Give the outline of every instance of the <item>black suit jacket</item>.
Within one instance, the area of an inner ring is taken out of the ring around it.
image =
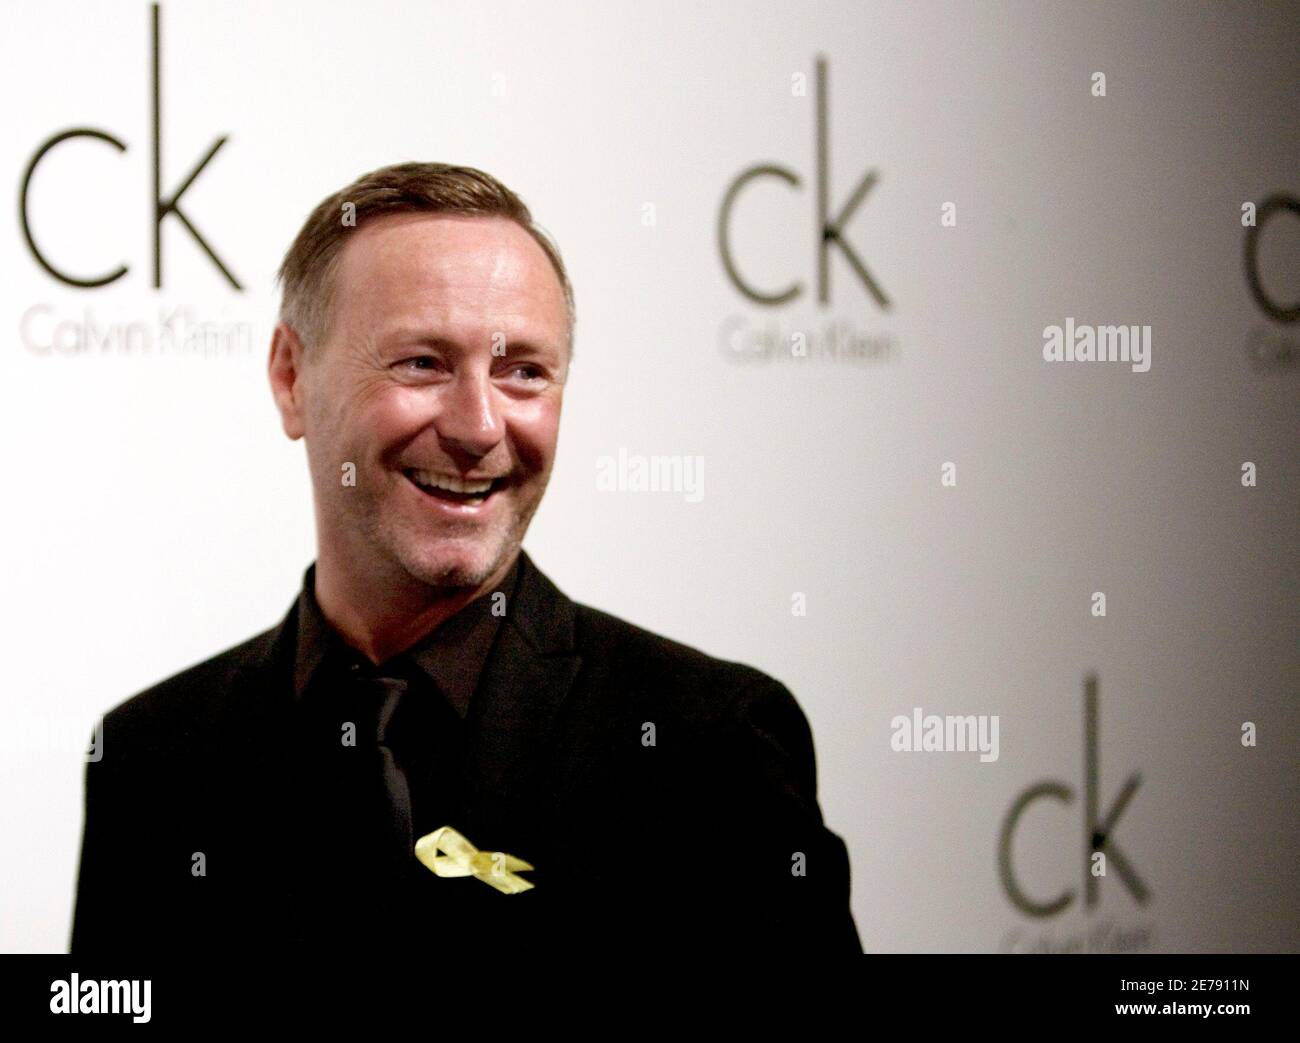
[[[346,795],[304,763],[292,725],[292,669],[296,606],[279,625],[121,703],[103,718],[103,758],[86,766],[84,831],[71,945],[72,953],[228,953],[281,949],[324,954],[380,945],[436,956],[441,946],[516,954],[597,946],[655,953],[704,948],[782,953],[862,952],[849,904],[850,870],[845,844],[825,826],[818,803],[813,740],[804,714],[785,686],[755,668],[717,659],[569,599],[521,552],[522,570],[465,724],[464,798],[450,824],[483,851],[505,851],[532,863],[532,890],[509,896],[472,877],[440,878],[421,866],[399,885],[369,883],[339,817]]]

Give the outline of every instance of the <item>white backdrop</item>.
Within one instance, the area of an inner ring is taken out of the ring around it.
[[[277,302],[272,274],[306,214],[321,198],[370,168],[413,158],[478,165],[516,188],[560,245],[577,290],[577,351],[551,486],[525,545],[569,596],[783,680],[797,696],[815,730],[822,810],[852,852],[854,912],[867,950],[1295,950],[1297,946],[1297,327],[1266,316],[1245,281],[1242,204],[1300,192],[1294,6],[772,3],[166,3],[161,7],[162,193],[172,193],[220,136],[228,139],[184,195],[180,206],[244,289],[236,291],[174,216],[163,222],[163,288],[154,289],[150,5],[7,2],[0,182],[9,196],[0,262],[0,419],[8,499],[0,530],[6,670],[0,830],[0,950],[65,951],[80,838],[83,742],[97,714],[156,681],[275,624],[289,607],[315,549],[303,447],[282,437],[263,371]],[[1139,776],[1111,836],[1150,894],[1141,903],[1113,867],[1086,906],[1084,675],[1099,677],[1098,816]],[[1151,326],[1152,367],[1043,361],[1043,329],[1066,321]],[[839,248],[829,249],[829,300],[818,301],[818,56],[825,60],[828,206],[833,217],[869,170],[876,178],[842,232],[890,304],[882,309]],[[892,718],[924,713],[999,715],[1000,756],[891,750]],[[620,453],[703,458],[704,495],[602,491],[597,461]],[[1075,892],[1059,914],[1031,918],[1011,901],[998,873],[999,829],[1019,793],[1048,778],[1070,788],[1070,802],[1032,802],[1010,845],[1018,886],[1039,901]],[[1283,212],[1257,229],[1260,278],[1271,300],[1295,301],[1300,245],[1296,214]],[[718,251],[719,211],[729,184],[759,163],[793,174],[750,181],[730,214],[730,244],[743,278],[770,293],[798,280],[803,294],[780,308],[752,303],[729,280]],[[44,271],[25,242],[17,204],[26,166],[44,141],[78,127],[119,139],[71,138],[44,156],[27,195],[31,236],[55,267],[87,278],[127,264],[126,275],[100,289],[71,288]],[[784,357],[741,357],[726,344],[752,349],[770,326]],[[819,352],[828,325],[870,350]],[[790,333],[809,337],[807,357],[790,357]],[[75,738],[41,745],[39,728]],[[184,341],[206,322],[207,347]]]

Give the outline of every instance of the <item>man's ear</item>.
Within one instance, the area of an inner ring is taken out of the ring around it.
[[[295,330],[285,323],[279,323],[273,333],[268,364],[268,374],[274,399],[281,416],[283,429],[289,438],[296,440],[305,434],[303,411],[303,376],[304,354],[303,346]]]

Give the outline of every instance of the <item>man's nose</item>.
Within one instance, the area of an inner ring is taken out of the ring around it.
[[[461,371],[446,389],[434,428],[443,440],[463,452],[476,458],[484,456],[503,438],[504,427],[489,375]]]

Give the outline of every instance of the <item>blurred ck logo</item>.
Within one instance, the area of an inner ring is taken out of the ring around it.
[[[1287,194],[1278,194],[1269,197],[1261,204],[1253,218],[1246,226],[1245,245],[1245,267],[1248,287],[1256,303],[1263,312],[1275,321],[1285,324],[1295,323],[1300,317],[1300,301],[1289,303],[1274,300],[1265,289],[1260,275],[1259,252],[1260,235],[1268,219],[1287,212],[1300,219],[1300,199]]]
[[[1084,814],[1085,857],[1083,870],[1085,905],[1089,910],[1099,902],[1099,883],[1110,867],[1139,904],[1148,903],[1151,894],[1115,841],[1114,833],[1118,822],[1139,787],[1140,777],[1135,773],[1128,778],[1104,817],[1098,818],[1099,764],[1098,740],[1099,736],[1098,682],[1095,674],[1085,677]],[[1029,787],[1017,797],[1003,820],[998,847],[999,874],[1007,897],[1025,915],[1037,918],[1051,917],[1065,910],[1076,898],[1075,890],[1069,888],[1050,901],[1036,901],[1021,888],[1012,865],[1011,849],[1020,818],[1029,805],[1041,798],[1049,797],[1068,805],[1074,800],[1074,790],[1062,781],[1049,779]]]
[[[188,175],[170,195],[163,196],[161,163],[162,141],[162,121],[160,13],[159,4],[152,4],[152,102],[153,286],[161,290],[163,283],[162,226],[165,218],[174,215],[234,289],[242,291],[242,286],[214,251],[180,206],[182,196],[194,183],[227,140],[225,135],[216,139],[206,154],[193,166]],[[29,193],[42,161],[51,151],[66,142],[78,139],[89,139],[102,142],[122,153],[127,151],[127,144],[107,131],[85,127],[79,127],[58,132],[38,147],[28,164],[22,179],[20,193],[20,216],[22,229],[27,245],[38,264],[55,279],[70,286],[82,288],[100,287],[114,282],[127,274],[129,268],[125,263],[101,275],[82,277],[64,271],[40,249],[33,231],[29,210]]]
[[[817,215],[813,239],[816,244],[818,299],[823,305],[830,301],[830,254],[832,246],[839,249],[866,290],[882,310],[889,311],[890,301],[861,258],[845,238],[844,229],[876,183],[876,170],[866,171],[838,211],[832,216],[830,211],[828,102],[827,97],[827,61],[822,55],[816,61],[816,193]],[[742,295],[756,303],[768,306],[779,306],[797,299],[805,291],[802,282],[796,281],[781,290],[767,293],[755,288],[742,275],[731,248],[730,231],[733,207],[743,190],[752,182],[761,178],[775,178],[797,189],[802,189],[802,181],[796,172],[784,166],[761,164],[746,169],[731,182],[721,204],[718,220],[718,242],[722,263],[731,282]]]
[[[1257,208],[1253,203],[1243,204],[1244,246],[1244,264],[1247,287],[1257,308],[1275,324],[1257,327],[1248,337],[1248,354],[1255,367],[1262,369],[1276,369],[1294,366],[1299,353],[1293,332],[1289,329],[1300,317],[1300,301],[1279,300],[1270,293],[1261,274],[1260,242],[1267,222],[1288,213],[1294,218],[1300,218],[1300,199],[1284,192],[1268,196]]]

